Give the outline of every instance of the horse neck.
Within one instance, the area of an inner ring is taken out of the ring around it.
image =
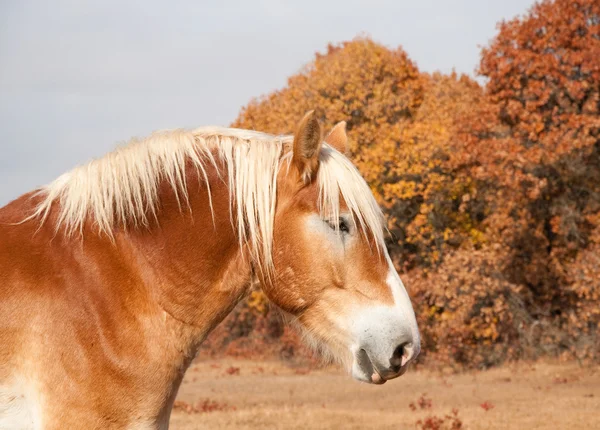
[[[179,200],[168,184],[163,184],[159,189],[159,204],[158,225],[149,231],[137,230],[125,234],[125,239],[132,247],[135,260],[160,307],[174,319],[186,325],[196,328],[196,341],[200,342],[232,309],[244,295],[251,283],[251,267],[248,254],[241,248],[230,218],[229,191],[225,181],[217,175],[216,170],[206,169],[212,198],[210,202],[204,177],[199,178],[195,169],[189,169],[186,181],[188,193],[187,201],[180,195]]]

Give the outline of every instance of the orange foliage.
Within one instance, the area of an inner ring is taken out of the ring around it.
[[[453,166],[450,161],[456,149],[457,122],[474,106],[478,105],[483,97],[483,92],[477,83],[465,76],[433,74],[433,76],[423,75],[423,100],[413,117],[410,124],[404,128],[401,138],[393,147],[378,146],[364,159],[371,161],[361,166],[363,170],[385,169],[373,187],[379,190],[380,200],[388,217],[388,226],[394,240],[390,242],[390,249],[398,266],[406,270],[416,266],[425,267],[438,265],[449,248],[455,248],[465,242],[479,244],[484,240],[478,225],[484,214],[475,184],[469,175]]]
[[[501,253],[488,249],[483,250],[461,250],[449,256],[435,273],[426,276],[416,271],[409,273],[405,281],[412,287],[415,309],[423,336],[423,350],[446,366],[490,366],[518,356],[519,328],[528,321],[521,303],[519,287],[507,281],[502,274],[506,260]]]
[[[486,94],[489,102],[480,106],[462,123],[460,139],[465,149],[457,151],[454,161],[456,166],[466,166],[477,180],[479,192],[485,194],[490,215],[486,220],[488,240],[504,247],[510,260],[503,274],[510,282],[524,287],[523,297],[528,311],[538,324],[553,323],[566,331],[570,323],[563,318],[579,300],[567,273],[571,263],[590,243],[590,235],[596,226],[600,207],[600,54],[600,3],[595,0],[546,0],[534,6],[524,18],[501,23],[498,34],[489,47],[483,50],[480,71],[487,79]]]
[[[594,231],[591,238],[591,245],[580,253],[577,257],[567,268],[567,280],[566,295],[572,299],[572,303],[565,315],[571,336],[576,340],[571,346],[573,354],[579,358],[589,358],[596,359],[600,358],[600,286],[599,282],[600,276],[600,222]]]
[[[549,166],[559,161],[562,157],[580,149],[588,151],[597,143],[600,123],[600,3],[596,0],[557,0],[538,3],[525,18],[501,23],[499,33],[489,48],[483,49],[480,73],[489,78],[486,90],[495,107],[496,122],[502,127],[494,130],[489,124],[478,124],[480,130],[493,131],[490,136],[477,136],[482,143],[471,145],[483,166],[505,183],[525,185],[534,196],[548,186],[544,178],[548,172],[539,170],[539,166]]]

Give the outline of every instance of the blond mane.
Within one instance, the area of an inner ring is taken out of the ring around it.
[[[57,230],[63,227],[68,235],[83,231],[85,220],[92,220],[101,232],[112,237],[116,226],[149,226],[151,220],[157,218],[158,188],[161,181],[167,181],[175,193],[182,209],[188,205],[188,191],[186,185],[186,165],[196,169],[208,188],[209,202],[212,211],[211,193],[206,168],[211,165],[227,179],[232,203],[230,213],[236,215],[239,244],[248,243],[253,260],[262,266],[272,266],[271,258],[277,179],[281,167],[289,164],[293,136],[278,136],[240,129],[209,127],[190,131],[180,130],[156,132],[146,139],[134,140],[99,159],[78,167],[64,174],[38,192],[44,197],[30,218],[39,217],[44,223],[54,204],[58,203]],[[373,236],[380,247],[384,246],[382,213],[368,186],[354,165],[343,155],[325,143],[321,151],[317,179],[319,190],[319,209],[322,217],[337,219],[340,215],[340,195],[363,232]],[[220,172],[218,164],[224,166],[225,172]]]

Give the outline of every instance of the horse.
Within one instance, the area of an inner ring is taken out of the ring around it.
[[[104,428],[166,429],[181,379],[206,337],[245,295],[256,278],[270,302],[301,329],[309,345],[347,369],[354,379],[378,385],[404,374],[420,350],[420,337],[411,301],[386,251],[384,217],[367,183],[347,156],[346,123],[340,122],[325,136],[313,110],[298,123],[295,134],[278,136],[249,130],[213,127],[159,131],[144,139],[134,139],[110,153],[67,172],[49,184],[20,197],[0,209],[0,428],[89,429]]]

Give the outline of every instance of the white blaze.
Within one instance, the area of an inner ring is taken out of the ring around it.
[[[410,326],[411,334],[413,339],[414,357],[420,352],[420,336],[414,311],[410,298],[386,250],[386,259],[389,265],[389,272],[386,281],[391,290],[395,305],[395,307],[403,314],[403,321]]]

